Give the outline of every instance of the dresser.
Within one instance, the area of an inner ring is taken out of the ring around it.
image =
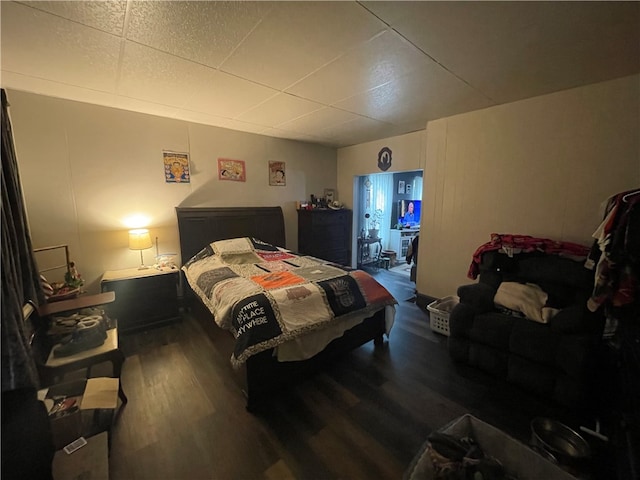
[[[309,255],[343,265],[351,265],[351,239],[352,211],[347,209],[334,210],[330,209],[316,209],[312,210],[298,210],[298,253]]]
[[[179,269],[169,269],[159,270],[154,268],[142,269],[133,268],[131,269],[106,271],[103,275],[101,282],[101,292],[115,292],[116,300],[106,309],[110,317],[118,319],[118,328],[120,332],[134,331],[176,320],[180,318],[178,295]]]

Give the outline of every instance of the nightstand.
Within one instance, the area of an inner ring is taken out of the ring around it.
[[[101,288],[102,292],[114,291],[116,295],[116,301],[108,306],[107,313],[118,321],[118,328],[121,333],[134,331],[174,321],[180,319],[178,297],[179,269],[168,269],[160,270],[153,268],[140,270],[136,268],[122,270],[106,271],[101,279]]]

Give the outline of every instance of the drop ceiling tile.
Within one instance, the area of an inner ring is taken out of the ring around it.
[[[356,114],[335,108],[325,107],[300,117],[291,121],[280,124],[277,128],[313,135],[320,131],[328,125],[341,124],[353,120],[359,116]]]
[[[191,122],[196,123],[224,128],[232,130],[241,131],[251,133],[262,133],[267,127],[216,116],[214,115],[209,115],[204,113],[178,109],[175,114],[175,118]]]
[[[115,95],[113,94],[84,88],[39,78],[6,71],[2,71],[1,75],[2,81],[2,87],[22,91],[80,102],[105,106],[115,106]]]
[[[228,129],[244,131],[244,132],[257,133],[261,134],[268,127],[264,127],[264,126],[232,119],[225,119],[223,126]]]
[[[286,94],[280,93],[254,108],[244,113],[237,118],[238,120],[263,125],[269,127],[274,127],[324,107],[317,103],[290,95]]]
[[[168,2],[160,1],[133,1],[131,9],[130,20],[127,32],[127,39],[212,67],[217,67],[233,50],[273,6],[272,2],[222,2],[200,1],[185,2],[177,1]]]
[[[377,36],[373,39],[357,47],[308,76],[287,90],[288,92],[326,104],[330,104],[384,84],[413,70],[426,61],[424,54],[393,31],[389,30]]]
[[[174,109],[172,116],[174,118],[190,122],[195,123],[214,126],[223,127],[225,123],[228,119],[214,115],[182,109]]]
[[[19,4],[1,1],[1,22],[2,70],[47,79],[52,81],[110,93],[115,91],[120,39],[104,32]]]
[[[261,132],[262,135],[265,135],[278,138],[315,143],[323,142],[321,138],[314,136],[305,134],[300,132],[276,128],[269,128]]]
[[[279,93],[278,91],[219,71],[207,69],[198,80],[203,85],[193,91],[193,96],[183,105],[185,109],[218,115],[224,117],[233,118]]]
[[[127,1],[125,0],[111,1],[41,1],[19,2],[25,5],[40,10],[51,13],[60,17],[92,27],[114,35],[121,36],[123,32]]]
[[[184,105],[199,88],[203,88],[204,79],[213,70],[209,68],[157,50],[128,41],[125,46],[118,89],[118,94],[123,96],[160,104],[178,107]]]
[[[176,114],[177,108],[164,105],[121,96],[115,98],[114,107],[136,112],[171,118]]]
[[[477,110],[495,104],[489,99],[463,82],[434,62],[424,64],[419,70],[379,87],[336,103],[336,107],[393,124],[399,124],[421,120],[426,127],[427,121],[467,111]]]
[[[220,66],[222,70],[277,89],[284,89],[348,50],[373,37],[384,29],[384,25],[355,2],[277,2],[273,9],[242,43],[229,59]]]
[[[506,102],[632,74],[640,70],[640,4],[636,2],[401,2],[366,2],[365,6],[376,14],[385,18],[408,39],[455,74],[499,103]]]
[[[366,142],[384,135],[388,125],[383,122],[360,116],[347,122],[333,125],[319,131],[317,135],[322,138],[327,138],[338,143],[342,146]]]

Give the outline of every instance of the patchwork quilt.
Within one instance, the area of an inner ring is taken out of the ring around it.
[[[231,331],[237,340],[231,361],[234,366],[239,366],[250,356],[330,324],[365,314],[364,318],[385,307],[397,303],[394,297],[368,273],[335,264],[313,257],[300,255],[253,238],[243,237],[214,242],[207,246],[186,263],[182,268],[190,286],[212,313],[215,321],[220,327]]]

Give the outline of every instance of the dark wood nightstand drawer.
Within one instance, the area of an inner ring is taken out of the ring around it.
[[[126,270],[105,272],[101,284],[102,292],[111,291],[115,292],[116,300],[108,307],[107,311],[110,316],[117,319],[120,332],[133,331],[179,319],[180,315],[177,292],[179,277],[179,270],[160,271],[151,269],[145,270],[130,269]]]

